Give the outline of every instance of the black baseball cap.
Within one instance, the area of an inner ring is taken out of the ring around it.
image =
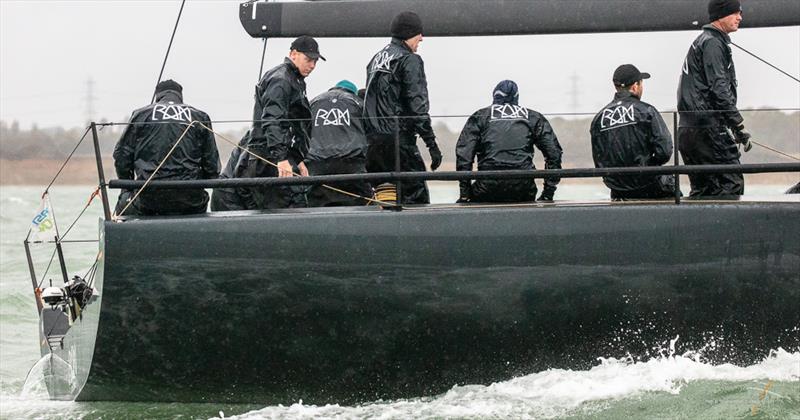
[[[633,64],[623,64],[616,69],[613,75],[613,83],[617,86],[624,87],[629,86],[641,80],[650,78],[650,74],[641,72]]]
[[[321,59],[326,62],[326,60],[320,53],[318,44],[316,40],[310,36],[304,35],[297,38],[293,41],[291,45],[290,50],[295,50],[303,53],[307,56],[312,59]]]

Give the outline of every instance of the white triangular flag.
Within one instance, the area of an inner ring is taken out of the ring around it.
[[[38,211],[32,220],[30,230],[31,228],[31,241],[35,242],[40,241],[46,241],[54,239],[55,234],[54,233],[55,225],[52,208],[49,200],[49,196],[46,192],[42,197],[42,201]]]

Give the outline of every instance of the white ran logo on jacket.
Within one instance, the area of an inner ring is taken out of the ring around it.
[[[611,108],[607,108],[603,110],[601,121],[601,130],[606,130],[613,129],[629,125],[636,124],[635,113],[633,104],[626,107],[618,103],[618,106]]]
[[[390,71],[391,67],[391,63],[395,57],[395,54],[390,54],[386,51],[382,51],[375,55],[372,66],[371,72],[381,71],[386,72]]]
[[[491,120],[500,119],[527,119],[529,116],[529,111],[525,108],[517,105],[506,104],[502,105],[492,105],[491,110]]]
[[[187,106],[182,106],[174,104],[174,102],[170,102],[166,105],[162,104],[156,104],[152,113],[152,120],[156,121],[163,120],[170,120],[190,122],[192,121],[191,107]]]
[[[349,110],[345,109],[344,111],[338,108],[332,108],[328,110],[324,109],[319,109],[315,117],[314,127],[321,126],[350,126],[351,122]]]

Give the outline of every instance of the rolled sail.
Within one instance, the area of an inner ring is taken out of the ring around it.
[[[530,0],[526,1],[516,0],[378,0],[356,1],[351,0],[315,2],[247,2],[240,5],[240,19],[246,31],[253,37],[295,37],[304,34],[319,37],[388,37],[391,20],[397,13],[407,10],[415,11],[423,17],[425,36],[469,36],[661,31],[693,30],[708,22],[707,0],[632,1],[628,0]],[[744,10],[743,28],[800,25],[800,0],[749,0],[743,4]]]

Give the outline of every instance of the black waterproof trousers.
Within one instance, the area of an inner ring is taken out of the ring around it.
[[[372,199],[374,195],[372,188],[367,182],[330,183],[327,187],[319,185],[310,186],[307,195],[308,207],[354,206],[362,206],[370,203],[368,199]],[[326,162],[317,162],[311,161],[306,163],[310,176],[344,174],[357,174],[366,172],[365,162],[361,161],[351,162],[340,161]],[[347,192],[356,196],[346,194],[332,189],[330,187]]]
[[[132,204],[128,206],[129,201],[135,196],[135,191],[123,190],[120,194],[115,210],[116,215],[129,216],[139,215],[148,216],[168,216],[201,214],[207,211],[209,199],[205,190],[173,190],[163,189],[142,192]],[[124,214],[119,214],[127,207]]]
[[[537,187],[534,180],[477,180],[471,185],[470,198],[470,202],[503,202],[507,203],[516,202],[532,202],[536,200],[537,191]]]
[[[674,188],[675,186],[674,177],[670,175],[663,175],[665,176],[660,176],[658,182],[649,185],[635,190],[617,190],[611,189],[610,197],[614,200],[620,200],[653,199],[670,198],[675,196]]]
[[[395,148],[393,136],[374,135],[368,137],[368,144],[366,168],[369,173],[395,171]],[[416,136],[409,133],[400,133],[400,161],[401,171],[408,172],[426,172],[426,167],[416,143]],[[403,204],[430,204],[430,197],[426,182],[422,181],[401,182]]]
[[[211,211],[231,211],[246,210],[248,209],[241,196],[237,193],[237,189],[229,188],[217,188],[212,191],[210,206]]]
[[[678,133],[681,156],[686,165],[720,164],[740,164],[740,154],[735,143],[723,127],[680,127]],[[723,173],[719,174],[699,174],[689,175],[691,187],[690,197],[703,196],[741,196],[744,192],[744,176],[740,173]]]
[[[252,200],[256,209],[267,209],[298,208],[307,206],[307,200],[306,196],[307,186],[301,185],[286,186],[256,187],[249,189]],[[252,156],[248,161],[247,166],[239,177],[249,178],[262,177],[278,177],[278,169],[274,166],[268,164]],[[290,155],[288,159],[295,174],[299,174],[300,172],[298,167],[299,161]]]

